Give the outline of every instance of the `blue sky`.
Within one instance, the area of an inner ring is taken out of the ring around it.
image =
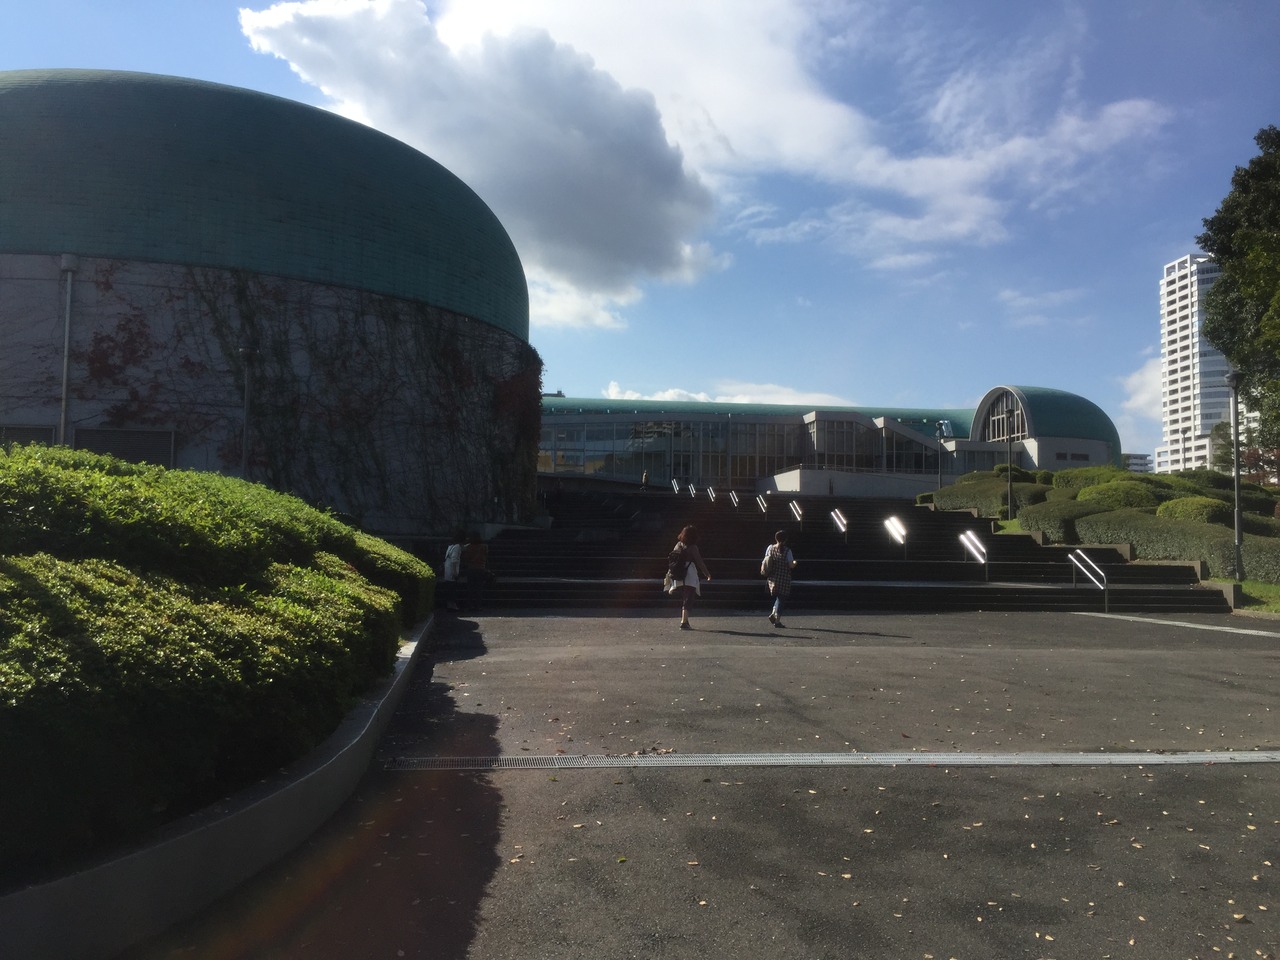
[[[0,39],[0,68],[87,67],[149,71],[233,84],[336,110],[406,141],[448,166],[488,202],[513,235],[531,284],[531,339],[546,363],[544,387],[574,396],[630,396],[915,407],[969,406],[999,383],[1056,387],[1089,396],[1115,419],[1126,451],[1151,452],[1160,440],[1157,282],[1163,265],[1194,249],[1194,237],[1229,189],[1230,172],[1255,154],[1253,135],[1280,118],[1280,9],[1272,0],[1015,2],[936,0],[311,0],[277,4],[192,0],[48,0],[8,6]]]

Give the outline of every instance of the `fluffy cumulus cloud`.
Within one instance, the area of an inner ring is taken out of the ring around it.
[[[646,0],[642,3],[605,3],[595,0],[344,0],[301,0],[241,13],[242,28],[256,49],[282,58],[332,100],[333,107],[417,146],[462,176],[494,209],[513,236],[532,282],[535,324],[620,327],[647,283],[694,280],[731,264],[724,250],[734,243],[823,243],[888,272],[918,272],[961,249],[1006,243],[1015,236],[1018,215],[1054,216],[1105,188],[1100,169],[1149,142],[1171,119],[1167,109],[1146,99],[1085,100],[1079,57],[1089,30],[1075,6],[1018,8],[1018,24],[972,25],[949,5],[900,4],[868,0]]]
[[[1124,395],[1121,405],[1121,414],[1113,418],[1121,437],[1122,445],[1126,451],[1151,451],[1160,443],[1162,418],[1161,360],[1158,355],[1152,355],[1138,369],[1121,378],[1121,385]]]
[[[654,279],[688,281],[722,265],[723,259],[698,238],[713,213],[712,195],[667,137],[652,93],[623,86],[581,51],[556,40],[544,29],[527,28],[502,37],[487,34],[477,43],[455,51],[443,43],[435,23],[419,0],[309,0],[241,13],[241,25],[255,49],[281,57],[332,100],[333,108],[412,144],[460,175],[496,212],[515,241],[530,278],[534,320],[548,324],[618,326],[623,322],[617,311],[638,296],[637,282]]]

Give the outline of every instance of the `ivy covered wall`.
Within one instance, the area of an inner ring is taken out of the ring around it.
[[[7,344],[0,359],[0,425],[55,425],[60,417],[66,277],[72,277],[68,420],[71,430],[89,428],[173,430],[176,443],[175,466],[239,473],[243,456],[246,476],[350,516],[370,530],[396,535],[439,534],[472,522],[527,520],[534,505],[542,363],[533,347],[506,330],[423,303],[322,284],[240,271],[79,257],[74,274],[63,273],[57,256],[2,255],[0,259],[0,326]]]

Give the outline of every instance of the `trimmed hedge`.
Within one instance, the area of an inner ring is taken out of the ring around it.
[[[1075,525],[1083,543],[1132,543],[1137,557],[1147,559],[1202,560],[1208,567],[1211,576],[1225,578],[1234,577],[1234,530],[1195,521],[1159,518],[1141,510],[1128,509],[1097,514],[1078,519]],[[1244,534],[1242,541],[1243,562],[1248,578],[1280,584],[1280,539]]]
[[[1019,519],[1025,531],[1040,532],[1049,540],[1056,543],[1073,544],[1081,542],[1077,532],[1076,519],[1102,512],[1107,509],[1099,504],[1069,499],[1055,499],[1028,506],[1019,512]]]
[[[1113,480],[1082,488],[1077,495],[1077,501],[1093,503],[1104,509],[1112,510],[1135,507],[1155,507],[1170,496],[1167,492],[1161,491],[1151,485],[1128,479]]]
[[[59,448],[19,447],[0,453],[0,782],[24,788],[0,790],[0,886],[28,881],[69,861],[119,843],[272,772],[325,738],[370,684],[391,670],[405,622],[418,619],[430,608],[435,575],[420,560],[287,496],[231,478],[132,464]]]
[[[939,509],[948,510],[977,509],[980,516],[991,517],[1000,515],[1006,504],[1008,496],[1008,480],[968,475],[962,481],[942,488],[935,493],[933,501]],[[1014,481],[1013,488],[1015,504],[1019,511],[1029,505],[1042,502],[1051,488],[1041,484]]]
[[[1078,491],[1088,487],[1116,480],[1130,479],[1135,475],[1112,465],[1074,468],[1055,472],[1053,482],[1054,488],[1070,489]]]

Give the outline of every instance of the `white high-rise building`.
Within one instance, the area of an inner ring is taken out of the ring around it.
[[[1224,379],[1230,368],[1227,358],[1204,338],[1201,332],[1204,296],[1220,273],[1218,265],[1207,255],[1196,253],[1165,265],[1159,288],[1161,335],[1162,442],[1155,452],[1153,470],[1157,473],[1208,467],[1212,457],[1210,433],[1214,425],[1230,418],[1230,392]]]

